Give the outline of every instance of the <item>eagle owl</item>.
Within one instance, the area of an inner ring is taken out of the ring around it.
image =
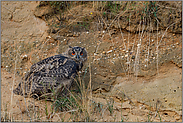
[[[71,46],[62,54],[52,56],[42,60],[37,63],[33,64],[28,72],[22,79],[17,88],[13,91],[15,94],[25,96],[25,97],[29,95],[34,98],[37,98],[47,93],[52,93],[55,89],[55,93],[60,92],[64,93],[63,90],[65,90],[69,89],[73,81],[79,70],[81,70],[85,61],[87,60],[87,52],[85,48],[79,47],[78,46],[72,47]]]

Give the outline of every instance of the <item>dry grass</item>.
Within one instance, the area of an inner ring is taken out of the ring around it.
[[[92,76],[95,72],[91,70],[92,64],[99,58],[103,56],[90,54],[91,59],[85,67],[85,74],[79,75],[75,81],[79,88],[77,93],[70,91],[70,97],[66,97],[57,99],[52,102],[45,101],[44,111],[45,115],[41,114],[42,112],[37,109],[34,101],[31,108],[28,103],[26,98],[24,98],[25,111],[29,119],[24,119],[23,117],[25,114],[21,112],[21,119],[16,120],[13,116],[13,112],[11,109],[13,109],[13,93],[12,91],[11,96],[10,111],[7,110],[7,105],[3,106],[2,107],[3,112],[1,112],[2,117],[1,118],[1,122],[28,121],[37,121],[41,122],[48,121],[69,122],[81,122],[105,121],[106,111],[112,119],[109,121],[116,122],[120,122],[116,119],[117,117],[114,113],[115,108],[114,104],[114,100],[112,96],[103,95],[105,101],[101,102],[97,102],[96,99],[97,96],[101,96],[103,94],[92,94]],[[120,34],[119,39],[122,43],[125,53],[119,59],[124,59],[125,63],[120,68],[125,70],[125,76],[129,78],[131,77],[130,73],[133,71],[137,81],[138,74],[142,65],[142,55],[141,56],[142,48],[145,46],[147,47],[147,55],[144,57],[149,61],[151,57],[150,47],[153,39],[157,43],[155,44],[156,50],[153,52],[156,52],[156,70],[159,75],[159,55],[161,55],[159,49],[163,42],[164,37],[167,33],[168,29],[176,23],[176,22],[168,26],[164,32],[160,35],[159,24],[157,20],[157,29],[156,33],[152,33],[154,30],[151,24],[151,18],[148,18],[149,20],[144,16],[142,17],[138,27],[139,32],[136,32],[135,37],[132,45],[131,38],[132,33],[128,32],[126,38],[124,37],[124,33],[120,26],[120,22],[119,18],[129,11],[129,10],[134,11],[131,5],[135,3],[131,2],[127,3],[126,8],[122,10],[122,5],[119,9],[114,7],[118,5],[113,3],[113,6],[107,2],[95,1],[89,3],[92,7],[93,13],[98,13],[100,16],[98,23],[97,21],[91,22],[100,25],[105,25],[107,29],[103,30],[102,26],[93,31],[95,32],[100,31],[105,31],[104,32],[99,40],[104,40],[107,33],[111,39],[111,45],[116,47],[115,41],[111,31],[112,25],[117,19]],[[17,43],[15,40],[14,44],[15,58],[13,83],[11,91],[14,89],[16,74],[18,57],[20,57],[20,51],[17,47]],[[121,100],[120,119],[121,122],[127,121],[129,118],[124,118],[122,108],[124,101],[123,97],[121,97],[120,102]],[[111,15],[115,16],[110,20],[110,23],[105,21],[104,14],[109,8]],[[94,53],[101,52],[99,49],[101,46],[101,41],[98,42],[96,46]],[[86,16],[80,16],[68,24],[69,26]],[[44,46],[49,40],[48,38],[40,47],[39,53],[41,54]],[[130,52],[127,50],[132,47],[131,51],[135,56],[135,62],[130,56]],[[145,6],[147,2],[138,2],[134,5],[138,6],[142,5]],[[150,114],[147,116],[148,122],[154,121]],[[85,78],[83,77],[86,73],[89,77],[88,82],[84,82]],[[147,42],[143,42],[144,35],[146,37],[149,45],[143,45]],[[159,108],[156,108],[156,110],[161,123],[161,116],[159,113]],[[131,16],[129,16],[129,25],[128,29],[132,28],[131,24]],[[128,101],[129,99],[131,103],[131,107],[134,107],[133,102],[126,94]],[[144,65],[148,67],[151,64],[148,62]],[[68,7],[66,12],[71,13],[70,9]],[[21,105],[17,102],[20,110],[22,110]],[[125,94],[123,91],[118,93],[126,95]],[[42,56],[38,60],[43,58],[43,55],[39,55]],[[62,32],[63,28],[58,31]],[[58,43],[58,47],[62,44]],[[83,3],[80,5],[85,6]],[[51,108],[48,107],[52,104]],[[143,24],[145,21],[147,24]],[[112,87],[112,85],[107,85]],[[99,84],[103,84],[102,82]],[[121,3],[122,1],[118,2]],[[149,29],[149,31],[146,30]],[[151,112],[151,110],[148,111]]]

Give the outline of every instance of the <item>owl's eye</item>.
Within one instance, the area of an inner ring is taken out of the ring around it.
[[[83,54],[83,52],[80,52],[81,57]]]
[[[75,55],[75,52],[72,52],[72,55]]]

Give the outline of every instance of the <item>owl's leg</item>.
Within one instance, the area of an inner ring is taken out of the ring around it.
[[[67,97],[68,96],[70,92],[70,88],[72,83],[72,79],[68,79],[68,80],[61,81],[63,82],[56,88],[56,93],[55,91],[56,97],[60,96]]]

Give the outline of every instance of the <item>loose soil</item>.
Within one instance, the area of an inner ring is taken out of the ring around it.
[[[141,68],[136,74],[133,70],[133,66],[135,61],[131,61],[129,65],[127,59],[120,61],[116,58],[122,57],[131,59],[137,51],[135,49],[140,40],[137,34],[122,30],[126,45],[129,44],[127,48],[132,49],[135,44],[134,50],[131,54],[123,47],[125,43],[121,39],[121,34],[119,30],[110,30],[112,35],[112,36],[107,33],[105,34],[101,31],[90,32],[84,30],[81,34],[74,33],[68,35],[67,29],[60,31],[68,36],[63,37],[50,33],[46,32],[51,29],[48,26],[48,22],[54,20],[54,15],[50,20],[45,21],[42,15],[44,12],[51,13],[51,11],[46,11],[48,8],[41,10],[41,12],[34,11],[39,4],[39,2],[4,2],[2,9],[2,29],[1,55],[2,59],[1,68],[1,121],[10,121],[10,119],[14,121],[56,121],[60,122],[63,121],[67,122],[78,121],[83,121],[73,116],[73,112],[76,112],[76,109],[62,112],[58,111],[53,114],[51,105],[54,102],[42,100],[37,100],[30,98],[24,98],[21,96],[13,94],[12,91],[18,84],[21,80],[21,78],[34,62],[35,63],[44,58],[63,52],[70,45],[85,46],[89,55],[87,64],[84,67],[82,72],[86,70],[87,66],[91,65],[92,81],[92,85],[93,91],[91,100],[95,110],[91,112],[90,120],[101,122],[113,122],[117,121],[134,122],[145,122],[149,121],[158,122],[182,122],[182,59],[182,34],[167,32],[165,35],[161,45],[159,48],[159,64],[157,69],[156,59],[154,59],[156,55],[156,44],[157,32],[153,32],[150,47],[152,55],[151,54],[147,65],[146,60],[145,53],[147,53],[147,41],[150,35],[144,35],[142,39],[142,53],[140,57]],[[83,7],[75,7],[69,11],[72,13],[77,13]],[[80,14],[90,13],[91,8],[85,8]],[[86,78],[86,82],[88,82],[90,77],[89,69],[87,71]],[[159,32],[159,40],[164,33],[164,30]],[[41,16],[38,18],[33,15],[37,12]],[[20,46],[17,54],[13,51],[17,51],[15,46]],[[119,67],[120,63],[124,63],[124,67]],[[126,68],[131,68],[128,72],[124,72]],[[134,44],[130,43],[127,42],[132,40]],[[108,107],[113,106],[112,110]],[[77,31],[77,27],[73,28]],[[100,40],[103,35],[102,42]],[[148,65],[147,68],[143,66]],[[97,47],[98,47],[98,51],[96,52]],[[29,57],[23,57],[27,55]]]

